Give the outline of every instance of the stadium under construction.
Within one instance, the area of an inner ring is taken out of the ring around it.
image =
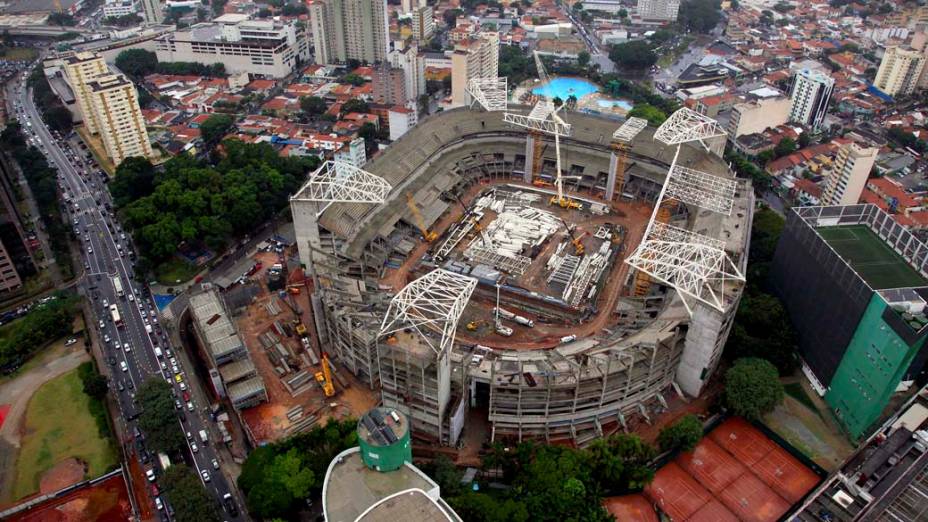
[[[383,405],[408,414],[413,439],[433,444],[458,445],[468,411],[487,412],[492,439],[563,441],[581,445],[618,430],[628,430],[666,407],[665,394],[699,395],[716,368],[741,294],[754,202],[750,181],[736,178],[720,157],[725,138],[715,121],[683,108],[657,129],[634,117],[624,122],[576,112],[562,112],[542,100],[535,107],[495,105],[479,99],[484,108],[448,110],[426,118],[363,168],[327,161],[291,200],[300,259],[314,279],[313,312],[320,343],[333,359],[381,395]]]

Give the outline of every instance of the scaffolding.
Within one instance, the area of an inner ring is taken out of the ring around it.
[[[621,197],[624,186],[624,175],[631,141],[647,126],[647,121],[641,118],[635,117],[630,117],[612,134],[612,145],[616,155],[614,168],[615,174],[614,192]],[[607,189],[607,199],[609,196]]]

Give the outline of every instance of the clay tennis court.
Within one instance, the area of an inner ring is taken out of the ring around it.
[[[645,488],[645,496],[675,521],[698,522],[719,521],[774,522],[783,516],[792,504],[798,501],[820,481],[819,476],[749,423],[739,418],[729,418],[704,438],[693,451],[679,454],[676,459],[658,470],[652,483]]]

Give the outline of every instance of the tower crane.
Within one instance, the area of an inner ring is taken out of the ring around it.
[[[557,191],[557,195],[552,197],[549,203],[558,205],[562,208],[580,210],[582,207],[579,203],[564,196],[563,185],[564,179],[579,179],[579,176],[563,176],[561,170],[561,156],[559,134],[555,132],[556,168],[556,175],[555,184]],[[551,113],[551,117],[558,123],[563,124],[565,123],[557,113],[565,106],[563,104]]]
[[[411,194],[407,194],[407,205],[413,215],[417,225],[424,238],[427,242],[431,242],[438,238],[438,234],[436,232],[429,230],[426,226],[423,218]]]
[[[331,397],[335,395],[335,391],[333,381],[333,377],[330,368],[330,362],[327,353],[323,352],[321,361],[322,371],[315,374],[314,377],[320,384],[326,397]]]

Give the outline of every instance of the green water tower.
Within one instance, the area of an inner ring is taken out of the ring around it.
[[[360,418],[357,430],[362,461],[371,469],[382,472],[388,472],[401,468],[404,462],[411,462],[411,451],[410,432],[408,419],[402,412],[389,408],[379,407],[368,412]]]

